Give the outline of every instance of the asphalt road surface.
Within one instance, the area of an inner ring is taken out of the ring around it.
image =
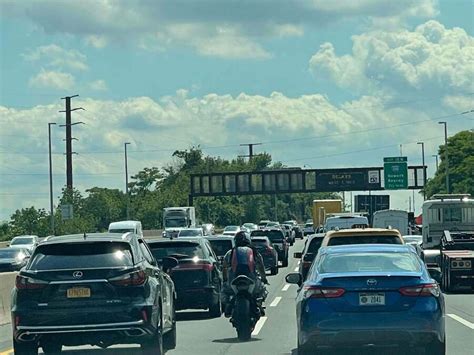
[[[251,341],[243,343],[237,341],[235,330],[226,318],[208,319],[206,311],[186,311],[178,312],[178,343],[176,349],[166,352],[170,355],[197,355],[201,354],[238,355],[262,354],[297,355],[295,303],[296,286],[286,284],[284,275],[297,269],[298,261],[292,258],[293,251],[302,251],[303,242],[299,240],[290,250],[290,260],[288,268],[281,268],[278,275],[269,277],[269,281],[266,317],[262,318],[257,325]],[[474,345],[474,294],[452,294],[446,295],[447,307],[446,317],[447,335],[447,354],[452,355],[464,355],[473,353]],[[141,353],[137,347],[121,346],[104,350],[92,347],[64,348],[66,354],[84,355],[103,354],[132,355]],[[12,354],[11,345],[11,330],[9,325],[0,327],[0,355]],[[380,349],[367,349],[359,352],[366,354],[380,354]],[[398,354],[400,351],[383,351],[384,355],[389,353]],[[351,350],[351,355],[357,353]],[[322,351],[325,355],[328,351]]]

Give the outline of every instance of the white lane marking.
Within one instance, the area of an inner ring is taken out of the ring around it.
[[[275,298],[271,304],[270,303],[270,307],[276,307],[279,303],[281,301],[282,297],[275,297]]]
[[[254,329],[252,333],[252,336],[254,336],[258,335],[260,331],[265,323],[267,319],[267,317],[261,317],[257,323],[256,324]]]
[[[282,289],[283,292],[284,290],[284,292],[288,290],[291,285],[290,284],[286,284]]]
[[[474,330],[474,323],[472,323],[455,314],[448,314],[446,315],[453,319],[466,326],[469,328]]]
[[[293,270],[296,272],[299,271],[299,267],[297,267]]]
[[[300,265],[301,261],[299,260],[298,259],[297,265]]]

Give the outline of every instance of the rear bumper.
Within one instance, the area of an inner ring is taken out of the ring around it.
[[[217,303],[220,296],[218,290],[213,286],[204,286],[206,287],[192,288],[182,288],[176,290],[177,294],[176,308],[177,310],[190,309],[207,309],[213,304]]]

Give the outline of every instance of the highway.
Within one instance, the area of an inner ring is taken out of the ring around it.
[[[183,311],[178,313],[178,344],[176,349],[167,352],[167,354],[174,355],[224,354],[228,355],[257,354],[287,354],[296,355],[296,329],[295,302],[296,286],[286,284],[285,277],[287,273],[295,271],[298,265],[298,260],[292,258],[293,252],[303,250],[303,241],[297,240],[295,244],[290,251],[291,256],[288,268],[281,268],[278,275],[269,277],[270,282],[266,316],[259,321],[250,342],[243,343],[237,342],[235,330],[226,318],[208,319],[207,312],[193,311]],[[446,295],[447,307],[446,311],[447,347],[449,355],[467,355],[474,347],[474,294],[452,294]],[[121,346],[104,350],[90,347],[64,348],[64,353],[81,355],[86,354],[107,354],[130,355],[142,353],[135,347],[125,347]],[[0,326],[0,355],[14,354],[11,348],[11,334],[10,325]],[[369,354],[380,354],[380,350],[368,349],[360,353]],[[393,355],[401,352],[393,351]],[[392,352],[383,351],[387,354]]]

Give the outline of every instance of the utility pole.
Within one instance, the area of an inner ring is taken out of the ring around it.
[[[425,159],[424,146],[424,142],[417,142],[418,145],[421,145],[422,155],[423,176],[423,199],[426,200],[425,185],[426,187],[426,176]]]
[[[48,123],[48,128],[49,150],[49,185],[50,208],[50,222],[51,234],[55,236],[55,224],[54,215],[53,196],[53,190],[52,169],[52,163],[51,142],[51,125],[56,125],[56,123]]]
[[[436,163],[436,171],[438,171],[438,166],[439,168],[438,161],[438,155],[436,154],[437,155],[432,155],[433,158],[434,156]]]
[[[255,146],[262,145],[262,143],[250,143],[246,144],[240,144],[240,146],[248,146],[249,152],[249,154],[247,155],[242,155],[238,157],[248,157],[250,162],[251,159],[252,161],[253,155],[254,157],[253,148]]]
[[[126,196],[127,202],[126,200],[127,205],[126,208],[126,212],[127,220],[131,219],[130,218],[129,210],[130,202],[128,184],[128,164],[127,149],[127,145],[132,144],[129,142],[125,142],[124,145],[125,165],[125,174],[126,192]]]
[[[82,122],[71,123],[71,112],[78,110],[85,110],[82,108],[77,108],[71,109],[71,98],[77,97],[80,95],[75,95],[71,96],[67,96],[60,99],[65,100],[65,110],[60,112],[66,112],[66,125],[60,125],[60,127],[66,127],[66,162],[66,188],[72,190],[73,188],[73,182],[72,159],[73,152],[72,149],[72,126],[77,124],[84,123]]]
[[[446,172],[445,170],[446,178],[446,189],[448,194],[450,193],[449,174],[449,165],[448,148],[447,135],[448,137],[447,130],[447,123],[446,121],[442,121],[437,123],[440,124],[444,125],[445,145],[445,162]]]

